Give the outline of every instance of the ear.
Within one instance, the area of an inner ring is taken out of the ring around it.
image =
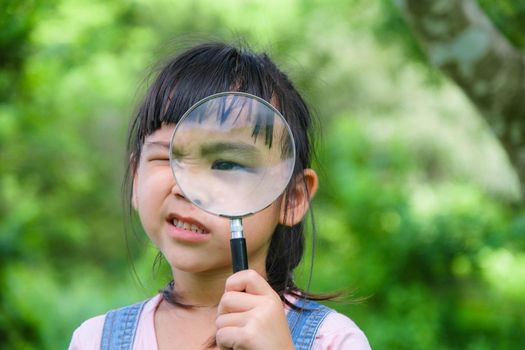
[[[293,226],[301,221],[309,208],[310,202],[317,190],[318,186],[318,178],[316,172],[312,169],[304,169],[303,174],[297,175],[293,180],[293,187],[282,199],[279,223],[286,226]]]

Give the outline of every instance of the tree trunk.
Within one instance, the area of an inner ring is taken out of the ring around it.
[[[484,117],[505,149],[520,181],[522,198],[525,199],[525,53],[514,47],[510,43],[495,27],[487,16],[474,0],[395,0],[419,41],[426,50],[431,62],[459,85]]]

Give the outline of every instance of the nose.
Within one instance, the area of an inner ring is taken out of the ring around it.
[[[173,177],[173,183],[171,187],[171,194],[179,198],[185,199],[185,197],[176,180]]]
[[[171,194],[175,196],[176,198],[183,199],[199,207],[201,207],[209,205],[209,196],[203,186],[196,185],[203,183],[199,177],[195,174],[183,174],[178,183],[174,177],[173,182],[171,189]],[[185,194],[182,190],[180,185],[181,181],[185,190]]]
[[[180,187],[175,179],[173,179],[173,184],[171,188],[171,194],[180,199],[183,199],[189,202],[193,202],[195,204],[199,206],[202,205],[203,201],[203,194],[199,191],[196,190],[196,188],[190,188],[190,193],[188,193],[189,197],[186,197],[186,196],[182,191]]]

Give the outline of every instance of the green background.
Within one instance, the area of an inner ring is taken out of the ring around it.
[[[152,295],[167,282],[166,266],[154,264],[156,251],[144,237],[135,219],[131,233],[125,234],[121,194],[126,126],[147,84],[150,67],[171,52],[204,38],[246,42],[256,50],[265,50],[289,74],[322,122],[316,167],[321,176],[320,191],[313,204],[318,232],[312,291],[348,290],[354,302],[329,304],[349,316],[365,331],[374,349],[525,349],[525,211],[519,199],[518,180],[500,145],[462,92],[427,63],[395,6],[387,0],[233,1],[99,1],[27,1],[1,0],[0,11],[0,349],[66,349],[73,331],[86,318]],[[521,0],[485,1],[479,3],[516,47],[525,48],[525,6]],[[308,258],[297,275],[304,285],[310,268]]]

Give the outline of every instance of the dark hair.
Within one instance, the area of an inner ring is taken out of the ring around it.
[[[145,138],[165,124],[175,124],[190,107],[201,99],[216,93],[228,91],[246,92],[257,96],[273,104],[285,118],[290,126],[295,141],[296,155],[293,180],[304,183],[303,170],[310,166],[312,154],[311,145],[313,136],[311,132],[312,116],[305,102],[285,73],[279,70],[266,54],[257,54],[245,48],[238,48],[228,44],[214,42],[197,45],[168,60],[161,68],[155,81],[149,89],[130,126],[127,150],[129,163],[126,175],[126,185],[127,196],[131,196],[132,178],[136,170]],[[279,224],[273,233],[266,262],[266,270],[268,281],[284,302],[294,307],[285,297],[286,293],[297,297],[318,300],[328,299],[333,296],[314,295],[298,288],[294,283],[293,272],[303,257],[305,245],[304,224],[302,221],[291,227]],[[163,292],[166,301],[183,306],[178,300],[171,283]],[[294,184],[290,184],[285,194],[285,208],[292,194],[291,189]]]

